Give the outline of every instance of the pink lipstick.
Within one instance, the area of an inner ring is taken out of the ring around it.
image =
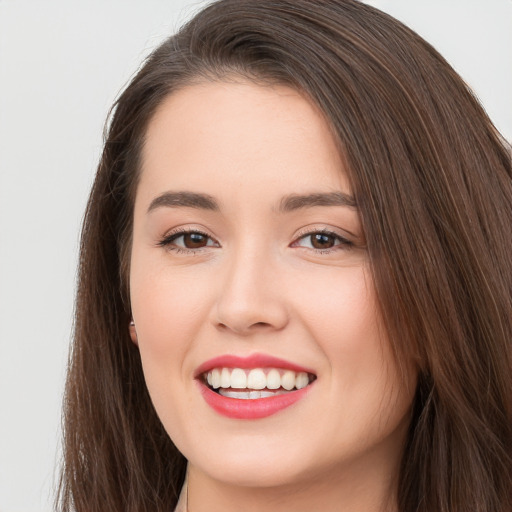
[[[253,354],[247,357],[242,357],[231,355],[225,355],[208,360],[199,366],[194,375],[200,391],[207,404],[218,413],[230,418],[241,419],[257,419],[270,416],[296,403],[308,394],[316,377],[312,370],[285,360],[262,354]]]
[[[286,369],[298,372],[315,373],[310,369],[306,368],[282,359],[263,354],[256,353],[246,357],[242,357],[233,355],[224,355],[209,360],[200,365],[195,372],[195,377],[215,367],[243,368],[245,369],[270,367]]]

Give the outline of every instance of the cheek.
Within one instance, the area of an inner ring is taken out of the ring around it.
[[[131,277],[131,298],[133,315],[137,331],[138,345],[147,387],[156,410],[171,437],[175,440],[180,440],[183,432],[187,432],[186,418],[190,415],[188,411],[191,401],[188,394],[190,390],[184,386],[184,382],[190,381],[193,368],[189,362],[189,355],[193,351],[200,330],[205,323],[208,307],[206,280],[190,272],[170,272],[158,264],[140,265],[135,257]]]
[[[314,279],[303,282],[301,287],[297,289],[295,295],[302,305],[303,317],[318,344],[324,349],[328,358],[334,366],[349,354],[351,357],[366,356],[375,352],[375,348],[380,346],[381,332],[380,319],[372,285],[364,267],[337,269],[332,276],[324,276],[321,283],[324,286],[319,286],[320,281]]]
[[[133,265],[131,279],[131,299],[133,315],[136,325],[141,352],[150,351],[155,358],[165,358],[186,350],[188,346],[192,342],[199,325],[204,321],[208,306],[206,281],[199,273],[174,271],[171,273],[153,264],[151,271],[139,270],[141,266]]]
[[[397,419],[406,412],[412,399],[409,389],[405,390],[389,342],[386,335],[369,272],[364,267],[344,269],[331,279],[324,282],[340,283],[324,289],[323,294],[319,292],[318,283],[306,281],[301,288],[296,291],[296,298],[302,301],[303,321],[307,329],[325,355],[329,365],[328,369],[330,389],[332,396],[333,412],[354,425],[361,427],[361,421],[368,426],[385,423],[389,420]]]

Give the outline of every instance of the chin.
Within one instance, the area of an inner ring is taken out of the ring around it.
[[[290,466],[287,461],[276,461],[274,457],[271,459],[259,456],[256,453],[253,458],[225,459],[219,464],[215,462],[208,464],[208,461],[204,461],[203,466],[198,468],[206,473],[213,479],[229,485],[252,488],[268,488],[296,484],[306,479],[306,472],[296,467]]]
[[[311,462],[316,458],[305,457],[303,447],[283,446],[287,443],[280,442],[273,443],[268,440],[262,445],[257,439],[252,440],[247,438],[243,440],[234,440],[219,444],[213,449],[204,450],[200,453],[193,453],[188,459],[190,463],[213,479],[231,485],[243,487],[272,487],[293,484],[310,477],[311,469]]]

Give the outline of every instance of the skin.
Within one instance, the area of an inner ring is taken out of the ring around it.
[[[329,127],[317,109],[299,93],[285,86],[265,86],[240,80],[191,84],[166,98],[149,124],[143,155],[141,177],[136,194],[130,277],[131,301],[136,330],[131,335],[139,347],[148,389],[165,429],[188,461],[189,508],[191,512],[240,510],[253,511],[370,511],[393,510],[393,488],[409,419],[415,376],[406,384],[399,378],[376,301],[358,209],[350,206],[311,206],[284,213],[278,211],[281,199],[291,194],[351,192],[345,169]],[[256,420],[231,419],[217,413],[203,400],[193,373],[205,360],[225,354],[248,356],[256,352],[271,355],[313,369],[317,377],[309,393],[296,404],[269,417]],[[186,191],[211,195],[219,205],[219,212],[192,207],[162,205],[149,209],[154,199],[169,191]],[[190,248],[190,238],[181,236],[163,246],[160,242],[178,229],[204,232],[201,245]],[[324,229],[337,233],[326,238],[329,251],[316,248],[309,234]]]

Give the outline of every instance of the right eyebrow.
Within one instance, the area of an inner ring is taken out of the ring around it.
[[[165,192],[152,200],[148,208],[147,213],[159,207],[185,207],[208,210],[218,212],[220,209],[218,204],[212,196],[206,194],[190,192]]]
[[[294,194],[286,196],[281,200],[279,210],[282,213],[290,212],[302,209],[320,206],[343,206],[353,208],[357,208],[357,204],[354,197],[349,194],[342,192],[331,192],[327,193],[314,193],[302,195]]]

